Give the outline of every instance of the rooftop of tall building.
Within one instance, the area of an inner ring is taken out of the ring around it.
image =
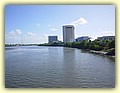
[[[74,25],[63,25],[63,27],[74,27]]]

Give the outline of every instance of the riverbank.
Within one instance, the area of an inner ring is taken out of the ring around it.
[[[112,56],[115,57],[115,40],[97,40],[97,39],[93,41],[89,40],[85,40],[78,42],[69,42],[65,44],[64,43],[64,47],[68,47],[82,49],[88,50],[89,52],[102,55]]]
[[[87,50],[91,53],[102,55],[105,55],[110,57],[115,58],[115,55],[109,55],[109,52],[99,51],[91,50]]]
[[[107,52],[103,51],[99,51],[87,49],[83,49],[91,53],[102,55],[107,56],[114,58],[115,58],[115,54],[111,53],[111,51]],[[66,47],[62,45],[37,45],[40,46],[45,46],[58,47]],[[69,48],[73,48],[75,47],[71,47]],[[76,48],[79,49],[81,48]],[[114,51],[115,51],[115,50],[114,49]]]
[[[102,55],[105,55],[109,52],[97,51],[93,50],[89,50],[89,52]]]

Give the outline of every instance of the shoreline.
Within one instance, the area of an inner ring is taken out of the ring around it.
[[[88,49],[83,49],[84,50],[85,50],[91,53],[98,54],[103,56],[107,56],[113,58],[115,58],[115,55],[110,55],[109,52],[101,51],[92,50]],[[51,47],[66,47],[64,46],[57,46],[59,45],[55,46],[51,45],[50,46]],[[73,47],[67,47],[70,48],[75,48]],[[76,48],[76,49],[80,49],[81,48]],[[47,46],[48,46],[50,45],[46,45]],[[44,46],[43,44],[42,46]],[[82,50],[82,49],[81,49],[81,50]]]
[[[110,57],[115,58],[115,55],[111,55],[107,54],[110,52],[100,51],[93,50],[87,49],[83,49],[84,50],[88,51],[88,52],[101,55]],[[53,45],[49,46],[50,47],[66,47],[64,46],[51,46]],[[4,46],[7,47],[15,47],[13,46]],[[80,49],[81,48],[76,48],[76,49]],[[73,47],[69,47],[67,48],[71,48]],[[43,45],[42,44],[42,46],[43,46]],[[48,46],[48,45],[47,44],[47,46]],[[82,50],[82,49],[81,49],[81,50]]]
[[[87,50],[91,53],[97,54],[110,57],[115,58],[115,54],[114,56],[106,54],[109,52],[100,51],[90,50]]]
[[[85,50],[91,53],[100,55],[105,56],[112,57],[110,58],[115,58],[115,55],[110,55],[109,52],[101,51],[92,50],[88,49],[82,49],[80,50]],[[79,49],[81,48],[77,48],[75,49]],[[71,48],[73,47],[68,47]],[[63,47],[64,47],[64,46],[63,45]]]

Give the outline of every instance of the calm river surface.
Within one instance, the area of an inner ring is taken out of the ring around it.
[[[33,46],[32,46],[18,46],[14,47],[5,47],[5,87],[8,88],[41,88],[45,87],[50,88],[60,88],[58,87],[65,88],[82,88],[86,87],[91,88],[114,88],[115,86],[115,63],[113,59],[106,57],[86,52],[74,48],[54,47]]]

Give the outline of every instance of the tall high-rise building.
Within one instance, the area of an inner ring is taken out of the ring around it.
[[[70,40],[74,40],[74,26],[72,25],[66,25],[64,26],[63,27],[63,42],[66,43],[72,41]]]
[[[54,43],[52,42],[58,41],[58,40],[57,36],[48,36],[48,39],[49,43]]]

